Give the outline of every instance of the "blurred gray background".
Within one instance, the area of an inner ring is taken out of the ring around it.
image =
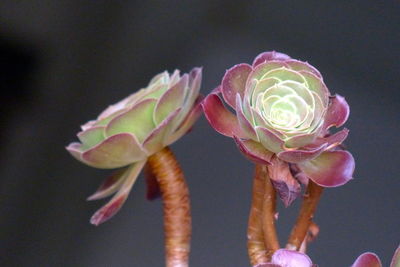
[[[351,117],[346,125],[351,131],[346,143],[356,160],[355,179],[340,188],[325,190],[315,221],[321,226],[321,233],[309,250],[310,257],[322,267],[350,266],[360,253],[370,250],[381,256],[384,266],[388,266],[392,255],[400,241],[400,165],[399,161],[400,55],[400,2],[367,0],[343,1],[125,1],[21,1],[1,0],[0,5],[0,82],[1,89],[0,174],[0,266],[163,266],[164,260],[161,201],[148,202],[145,198],[145,184],[142,176],[134,187],[125,206],[113,219],[98,227],[89,224],[89,218],[104,202],[85,202],[86,198],[110,172],[87,167],[75,160],[65,151],[64,146],[75,140],[80,125],[93,118],[107,106],[146,85],[150,78],[161,71],[179,69],[186,72],[195,66],[204,66],[202,93],[206,94],[219,83],[226,69],[237,63],[251,62],[258,53],[269,50],[285,52],[295,58],[308,61],[319,69],[331,91],[345,96],[351,107]],[[250,203],[253,166],[239,153],[232,140],[216,133],[202,117],[191,133],[172,146],[184,170],[191,191],[193,220],[191,266],[243,267],[249,266],[246,248],[246,229]],[[285,242],[296,215],[299,201],[288,209],[280,208],[279,230],[281,243]]]

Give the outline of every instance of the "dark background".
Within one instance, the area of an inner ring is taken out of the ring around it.
[[[64,146],[75,140],[80,125],[93,118],[107,106],[146,85],[152,76],[166,69],[171,71],[176,67],[186,72],[195,66],[204,66],[202,93],[206,94],[219,83],[226,69],[237,63],[251,62],[258,53],[273,49],[309,62],[321,71],[330,90],[345,96],[351,107],[350,119],[346,125],[351,131],[346,143],[356,159],[355,179],[340,188],[326,190],[316,216],[322,232],[309,249],[309,256],[322,267],[350,266],[360,253],[370,250],[381,256],[384,266],[388,266],[393,253],[400,241],[399,112],[400,56],[400,1],[341,1],[129,1],[22,1],[3,0],[0,4],[0,82],[1,89],[0,174],[0,266],[164,266],[161,201],[146,202],[143,176],[135,185],[125,206],[112,220],[98,227],[89,224],[89,218],[104,202],[85,202],[86,198],[110,172],[87,167],[75,160],[65,151]],[[253,165],[241,156],[232,140],[216,133],[202,116],[193,132],[171,146],[185,171],[192,197],[193,227],[191,266],[243,267],[249,265],[246,248],[246,229],[250,202]],[[299,201],[292,208],[280,209],[279,230],[282,245],[286,239],[296,215]]]

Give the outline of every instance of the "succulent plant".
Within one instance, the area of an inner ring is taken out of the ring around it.
[[[289,176],[293,174],[313,181],[317,184],[324,187],[333,187],[342,185],[351,179],[354,169],[354,159],[350,153],[341,149],[340,145],[346,138],[349,130],[343,129],[333,134],[329,133],[331,127],[342,127],[349,115],[349,106],[343,97],[339,95],[331,96],[319,71],[308,63],[293,59],[282,53],[273,51],[262,53],[256,57],[252,65],[241,63],[227,70],[220,85],[209,94],[202,103],[206,117],[213,128],[220,133],[234,139],[241,152],[248,158],[256,163],[273,165],[274,161],[282,161],[287,167],[279,166],[291,171],[285,171]],[[291,177],[271,177],[275,184],[284,183],[286,187],[291,187],[290,183]],[[228,109],[233,109],[236,114],[231,113]],[[228,106],[224,106],[222,99]]]
[[[378,256],[374,253],[370,252],[366,252],[366,253],[361,254],[356,260],[351,267],[382,267],[382,264]],[[398,247],[395,252],[391,261],[390,267],[400,267],[400,247]]]
[[[311,260],[307,255],[300,252],[286,249],[278,249],[272,256],[271,262],[260,264],[253,267],[311,267],[316,265],[313,265]]]
[[[116,193],[113,199],[93,216],[91,222],[97,224],[105,221],[117,212],[126,199],[132,186],[148,158],[174,142],[187,132],[201,113],[199,92],[200,88],[202,72],[200,68],[195,68],[188,74],[181,75],[177,69],[171,75],[167,72],[160,73],[153,78],[146,88],[141,89],[115,104],[110,106],[101,113],[96,120],[92,120],[81,126],[82,131],[78,133],[79,142],[72,143],[65,148],[77,159],[90,166],[105,169],[127,167],[118,171],[104,182],[97,191],[89,200],[100,199]]]
[[[108,169],[122,167],[141,161],[177,140],[188,131],[201,112],[197,104],[199,100],[198,96],[201,79],[201,69],[196,68],[189,74],[181,75],[177,69],[171,76],[168,72],[160,73],[151,80],[148,86],[129,96],[117,103],[110,106],[100,114],[96,120],[92,120],[81,126],[82,131],[77,134],[81,143],[72,143],[66,148],[76,159],[92,167]]]

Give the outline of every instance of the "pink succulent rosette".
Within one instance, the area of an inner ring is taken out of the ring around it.
[[[370,252],[366,252],[359,256],[356,260],[351,267],[382,267],[382,264],[378,256],[374,253]],[[400,267],[400,247],[398,247],[395,252],[391,261],[390,267]]]
[[[279,175],[271,178],[275,186],[286,187],[287,195],[292,191],[296,192],[299,188],[293,180],[292,174],[298,176],[299,180],[310,179],[319,185],[325,187],[336,187],[344,184],[352,178],[355,164],[352,155],[348,152],[341,149],[340,145],[346,138],[349,130],[343,129],[333,134],[328,130],[332,127],[341,127],[346,121],[349,115],[349,106],[343,97],[339,95],[331,96],[319,71],[308,63],[292,59],[287,55],[273,51],[262,53],[256,57],[252,65],[246,64],[238,64],[227,70],[220,85],[206,97],[202,104],[207,119],[213,128],[220,133],[233,138],[242,153],[248,158],[256,163],[274,165],[286,170]],[[236,114],[231,113],[228,108],[232,108]],[[228,106],[223,105],[223,100]],[[289,196],[288,202],[292,201]],[[277,190],[282,192],[286,190]]]
[[[110,106],[100,114],[96,120],[92,120],[81,126],[82,131],[77,134],[80,142],[72,142],[66,148],[76,159],[92,167],[107,169],[127,167],[118,171],[102,184],[95,194],[89,197],[89,200],[99,199],[115,194],[111,201],[96,213],[92,218],[91,222],[97,225],[113,216],[119,209],[125,201],[134,183],[149,157],[176,141],[188,131],[201,113],[200,103],[202,98],[199,94],[202,72],[201,68],[194,68],[190,73],[181,75],[178,69],[171,74],[164,72],[157,75],[152,79],[146,88],[141,89],[117,103]]]

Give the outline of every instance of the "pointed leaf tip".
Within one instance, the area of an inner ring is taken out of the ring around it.
[[[114,199],[106,205],[104,206],[93,215],[90,220],[90,223],[95,225],[97,226],[102,223],[103,223],[108,220],[116,214],[122,206],[125,201],[127,197],[127,194],[118,197],[118,198]]]

